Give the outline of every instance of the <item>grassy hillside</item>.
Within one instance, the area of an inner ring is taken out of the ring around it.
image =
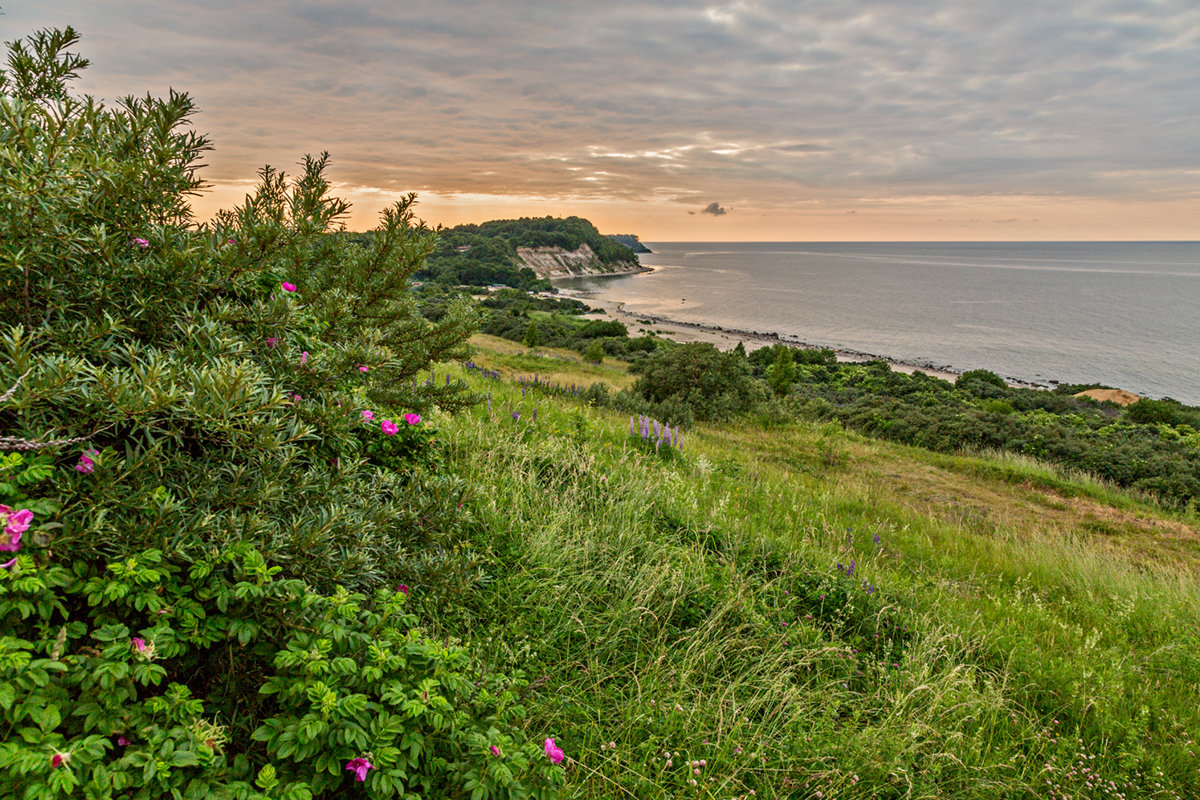
[[[570,795],[583,797],[1188,797],[1200,790],[1197,759],[1200,604],[1196,522],[1092,481],[1062,476],[1034,462],[934,454],[811,424],[700,426],[683,434],[683,452],[646,447],[629,433],[629,417],[587,408],[568,388],[589,378],[628,383],[622,365],[580,365],[565,351],[532,356],[477,336],[479,364],[502,371],[502,379],[465,375],[490,401],[465,414],[435,420],[451,444],[453,468],[472,481],[473,541],[483,572],[467,597],[431,587],[425,606],[441,633],[477,643],[491,669],[525,671],[530,730],[549,730],[568,754]]]

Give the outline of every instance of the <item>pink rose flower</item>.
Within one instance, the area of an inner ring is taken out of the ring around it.
[[[81,454],[79,463],[74,466],[74,470],[83,474],[92,474],[95,466],[94,461],[86,454]]]
[[[131,743],[130,740],[123,735],[120,735],[117,741],[117,744],[122,747],[127,746]]]
[[[131,241],[140,248],[147,248],[150,246],[150,242],[146,239],[138,237],[136,237]]]
[[[374,416],[372,412],[368,410],[364,410],[362,413],[363,419],[368,421],[373,419]]]
[[[365,373],[369,371],[369,367],[365,365],[359,365],[358,368],[360,372],[364,372]]]
[[[501,751],[499,747],[495,745],[491,745],[490,750],[494,756],[501,757]]]
[[[294,292],[298,289],[294,284],[284,281],[281,285],[284,291],[289,292]]]
[[[59,753],[56,752],[51,759],[51,765],[52,769],[57,769],[68,763],[69,759],[69,754]]]
[[[409,588],[406,584],[401,584],[397,587],[396,591],[403,594],[407,596],[409,592]]]
[[[148,647],[144,639],[140,637],[134,637],[131,641],[132,647],[139,653],[145,653]]]
[[[345,769],[355,772],[355,780],[361,782],[365,781],[369,770],[374,769],[374,766],[366,759],[361,757],[350,760]]]
[[[10,538],[7,542],[0,541],[0,551],[7,552],[15,552],[21,548],[22,535],[29,527],[33,516],[31,511],[24,509],[14,512],[7,505],[0,505],[0,524],[4,524],[4,534]],[[11,561],[7,566],[11,566]]]
[[[415,413],[405,414],[404,419],[409,426],[418,424],[421,420],[420,415]]]
[[[544,751],[546,755],[552,763],[557,764],[561,763],[564,758],[564,754],[562,750],[555,745],[554,739],[550,738],[546,738],[544,744]]]
[[[15,556],[14,558],[2,564],[0,564],[0,568],[8,569],[15,565],[17,560]]]
[[[390,420],[385,419],[381,424],[381,428],[382,432],[390,436],[396,434],[399,429],[397,425]]]

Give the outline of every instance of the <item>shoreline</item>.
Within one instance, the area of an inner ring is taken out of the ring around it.
[[[657,315],[639,315],[626,310],[623,302],[605,299],[589,291],[556,286],[552,296],[565,297],[582,301],[624,324],[633,336],[638,330],[654,330],[656,334],[680,343],[703,342],[712,344],[722,350],[734,349],[740,340],[748,351],[779,344],[783,344],[800,349],[832,349],[838,361],[846,363],[861,363],[874,360],[884,361],[895,371],[908,374],[921,372],[953,383],[963,372],[950,365],[910,362],[852,349],[824,346],[774,332],[764,332],[727,328],[717,325],[683,321]],[[1001,376],[1012,387],[1046,390],[1054,388],[1050,385]],[[653,268],[644,267],[638,272],[653,271]]]

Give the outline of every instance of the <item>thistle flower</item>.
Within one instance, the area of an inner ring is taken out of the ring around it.
[[[347,764],[346,769],[355,773],[355,780],[359,782],[365,781],[369,770],[376,768],[366,759],[361,757],[350,760]]]

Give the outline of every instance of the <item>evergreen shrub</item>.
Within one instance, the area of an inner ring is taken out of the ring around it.
[[[414,217],[411,194],[385,211],[370,237],[351,237],[339,225],[349,206],[329,193],[328,156],[308,157],[296,179],[267,166],[246,202],[202,225],[194,221],[187,199],[203,187],[197,171],[210,142],[188,126],[195,107],[187,94],[122,99],[110,107],[68,89],[87,61],[69,51],[79,39],[69,27],[12,43],[0,83],[0,363],[0,545],[11,559],[0,572],[0,795],[31,797],[334,797],[356,786],[368,796],[523,797],[552,795],[562,772],[518,732],[520,676],[482,676],[466,649],[429,639],[406,608],[461,586],[475,562],[460,540],[467,487],[444,472],[428,412],[474,403],[460,383],[419,379],[436,362],[464,357],[476,317],[465,300],[452,300],[433,323],[419,315],[408,286],[437,237]]]

